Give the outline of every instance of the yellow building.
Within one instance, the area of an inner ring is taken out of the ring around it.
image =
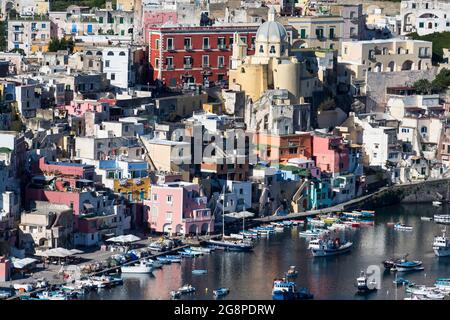
[[[135,5],[135,0],[117,0],[116,5],[117,3],[117,10],[128,11],[134,11]]]
[[[42,15],[47,14],[49,11],[49,0],[34,0],[35,6],[35,14]]]
[[[255,54],[252,56],[246,56],[246,44],[241,41],[238,34],[234,34],[234,42],[232,60],[229,76],[230,89],[237,90],[242,90],[254,101],[258,100],[267,90],[274,89],[286,89],[289,93],[289,99],[291,103],[297,103],[302,102],[300,75],[301,66],[296,57],[289,55],[290,51],[290,47],[286,30],[283,25],[275,21],[275,11],[273,7],[269,10],[268,21],[262,24],[257,32],[255,42]]]
[[[144,178],[124,179],[114,179],[114,191],[124,196],[128,201],[137,202],[147,199],[150,193],[150,188],[151,184],[149,176]]]
[[[297,35],[296,39],[293,39],[293,48],[312,48],[331,49],[340,51],[343,34],[344,18],[340,16],[326,15],[320,15],[316,16],[304,16],[289,18],[287,23],[297,30]]]
[[[219,114],[223,113],[223,103],[221,102],[217,102],[213,103],[204,103],[203,106],[203,110],[206,112],[210,113]]]

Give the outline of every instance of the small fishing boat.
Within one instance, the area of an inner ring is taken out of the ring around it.
[[[425,295],[429,293],[430,292],[430,288],[425,287],[427,286],[408,285],[408,286],[405,291],[408,293],[416,295]]]
[[[210,248],[200,247],[191,246],[189,249],[193,251],[198,252],[209,254],[210,253],[215,250]]]
[[[14,289],[20,291],[28,292],[33,290],[34,288],[33,284],[27,283],[22,284],[16,283],[14,283],[13,286]]]
[[[299,236],[304,237],[316,237],[321,235],[321,233],[320,231],[316,229],[311,229],[313,230],[309,230],[301,231],[299,232]]]
[[[309,224],[316,227],[324,227],[326,223],[325,222],[325,221],[319,219],[315,219],[310,217],[307,217],[307,220],[308,224]]]
[[[243,238],[258,238],[258,232],[245,231],[241,231],[240,234],[241,234],[245,237]]]
[[[360,225],[366,225],[373,226],[375,224],[373,220],[361,220],[359,221]]]
[[[67,300],[67,296],[61,291],[44,291],[36,293],[36,297],[40,300]]]
[[[394,284],[399,285],[412,285],[410,286],[414,285],[414,283],[406,279],[399,277],[401,278],[398,278],[394,280],[393,281]]]
[[[284,220],[280,223],[283,225],[287,227],[289,227],[293,225],[293,221],[289,220]]]
[[[295,226],[300,226],[304,225],[305,221],[303,220],[291,220],[294,227]]]
[[[290,266],[286,274],[286,277],[289,278],[296,278],[298,275],[298,269],[297,271],[296,266]]]
[[[319,239],[319,247],[317,248],[312,248],[310,249],[314,257],[323,257],[345,253],[351,250],[353,243],[347,241],[341,242],[339,238],[334,239],[336,240],[323,240]]]
[[[433,221],[433,218],[432,217],[428,217],[422,216],[421,219],[423,221]]]
[[[171,260],[164,256],[159,256],[155,258],[157,259],[157,261],[161,262],[163,264],[170,264],[171,262]]]
[[[140,263],[135,265],[131,265],[121,266],[121,272],[124,273],[144,274],[148,274],[152,273],[153,269],[152,263],[151,263],[147,261],[141,260]]]
[[[247,242],[241,241],[237,241],[217,240],[210,240],[206,242],[210,245],[221,248],[224,250],[236,251],[247,252],[252,250],[253,249],[253,245]]]
[[[207,270],[201,269],[194,269],[193,271],[192,269],[192,274],[197,275],[203,275],[208,273]]]
[[[444,229],[442,235],[443,236],[438,236],[434,237],[433,245],[433,249],[436,256],[441,257],[443,257],[450,256],[450,238],[447,234],[446,229]]]
[[[177,290],[178,291],[182,294],[186,294],[195,292],[196,290],[196,288],[189,284],[186,284],[184,285]]]
[[[181,263],[181,255],[167,255],[166,258],[172,263]]]
[[[356,280],[356,285],[359,292],[367,292],[376,291],[377,289],[377,283],[375,279],[371,279],[370,282],[364,271],[361,271],[360,275]]]
[[[413,229],[413,227],[405,225],[405,224],[398,223],[394,225],[394,229],[396,230],[403,231],[412,231]]]
[[[297,291],[295,282],[286,281],[286,279],[275,279],[273,283],[272,296],[273,300],[298,300],[313,299],[313,295],[309,291],[307,288],[302,288]]]
[[[213,290],[213,294],[216,298],[219,297],[224,296],[229,294],[230,290],[231,289],[223,287],[221,288],[220,288]]]
[[[170,291],[171,298],[173,299],[177,299],[181,298],[182,294],[180,291],[176,290],[171,290],[173,291]]]
[[[442,202],[440,201],[432,201],[432,205],[435,206],[441,206],[442,204]]]
[[[422,261],[408,261],[405,259],[404,259],[399,262],[396,263],[395,266],[396,271],[400,272],[417,271],[421,271],[425,269],[422,266]],[[392,270],[394,268],[391,268],[391,272]]]
[[[343,221],[342,223],[350,226],[354,228],[356,228],[360,226],[360,222],[355,220],[345,220],[347,221]]]
[[[13,290],[9,288],[4,288],[0,289],[0,299],[6,299],[11,297],[15,295],[15,294],[14,290]]]
[[[435,282],[434,286],[438,289],[442,291],[449,292],[450,294],[450,278],[438,278]]]
[[[445,214],[441,215],[434,215],[434,220],[436,223],[445,224],[450,224],[450,215],[448,214]]]
[[[433,300],[443,300],[445,297],[446,296],[442,293],[434,290],[430,290],[425,296],[430,299]]]

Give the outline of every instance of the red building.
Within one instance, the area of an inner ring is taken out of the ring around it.
[[[231,25],[229,26],[215,26],[207,27],[203,26],[183,27],[155,27],[149,28],[149,57],[153,81],[168,87],[179,87],[185,83],[204,84],[220,83],[228,80],[228,72],[232,50],[233,35],[237,31],[243,41],[248,44],[248,55],[254,54],[254,43],[258,25]]]

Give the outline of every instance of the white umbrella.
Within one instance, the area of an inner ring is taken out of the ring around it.
[[[138,237],[130,234],[131,235],[123,235],[111,238],[106,240],[106,241],[111,242],[128,243],[135,242],[140,240],[142,239]]]

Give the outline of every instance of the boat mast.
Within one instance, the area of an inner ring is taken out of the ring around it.
[[[222,210],[223,208],[222,213],[222,239],[224,239],[225,235],[225,226],[224,222],[225,206],[225,190],[227,181],[226,179],[223,189],[223,205]]]

